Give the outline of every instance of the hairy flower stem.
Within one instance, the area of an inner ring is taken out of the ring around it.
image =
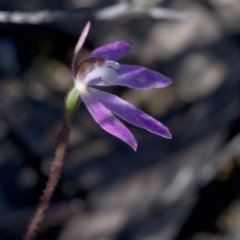
[[[40,201],[36,211],[29,225],[26,233],[23,239],[26,240],[32,240],[34,233],[43,217],[43,215],[48,206],[50,200],[52,196],[58,181],[61,171],[64,157],[71,129],[71,128],[70,124],[65,121],[64,122],[60,131],[59,132],[57,140],[57,144],[56,148],[55,157],[52,164],[51,170],[47,184],[42,197]]]

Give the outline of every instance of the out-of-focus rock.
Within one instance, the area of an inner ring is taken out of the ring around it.
[[[195,52],[188,55],[180,64],[180,71],[177,75],[177,84],[180,96],[184,101],[189,102],[193,101],[201,97],[208,95],[212,92],[218,87],[220,86],[225,79],[227,75],[229,70],[224,61],[222,61],[219,59],[213,59],[206,53],[199,53]]]
[[[209,1],[218,15],[220,20],[225,32],[229,34],[232,34],[239,31],[240,27],[239,23],[240,21],[240,14],[239,16],[240,8],[240,1],[238,0],[209,0]]]
[[[18,58],[17,51],[16,47],[13,42],[9,39],[1,37],[0,40],[0,60],[1,58],[0,65],[0,69],[1,77],[5,77],[9,76],[14,77],[20,70],[20,64]]]

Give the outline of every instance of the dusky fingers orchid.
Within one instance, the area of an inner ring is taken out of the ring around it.
[[[90,28],[90,22],[88,22],[84,28],[75,48],[71,68],[71,72],[74,83],[74,87],[67,95],[64,105],[64,121],[58,135],[55,154],[47,184],[42,197],[25,234],[24,240],[32,240],[34,233],[43,217],[58,181],[62,167],[68,141],[71,130],[71,121],[80,101],[80,97],[97,123],[106,131],[122,140],[128,144],[135,150],[137,149],[137,143],[133,135],[130,131],[115,115],[129,122],[134,125],[166,138],[172,138],[168,128],[161,123],[134,106],[112,94],[98,90],[94,86],[114,86],[116,85],[125,86],[136,89],[147,89],[167,87],[171,82],[170,79],[154,71],[139,66],[121,65],[116,61],[125,55],[130,51],[132,44],[126,41],[118,41],[105,45],[94,50],[87,59],[83,61],[76,67],[76,60],[79,52],[84,43]]]
[[[75,88],[78,92],[82,100],[93,117],[96,122],[106,131],[122,140],[131,146],[135,151],[137,147],[137,143],[133,135],[127,127],[115,117],[115,115],[138,127],[145,129],[153,133],[166,138],[171,138],[171,135],[167,127],[166,127],[161,123],[129,103],[112,94],[98,90],[93,86],[125,86],[136,89],[143,89],[162,88],[167,86],[171,83],[170,79],[157,72],[138,66],[126,65],[120,64],[116,61],[121,58],[129,52],[132,46],[131,42],[123,41],[117,41],[100,47],[94,50],[87,59],[83,61],[76,67],[75,67],[77,56],[86,38],[90,28],[90,22],[88,22],[83,31],[75,48],[72,64],[72,77],[74,81]]]

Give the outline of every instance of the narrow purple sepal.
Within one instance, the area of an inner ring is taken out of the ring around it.
[[[76,73],[75,64],[78,54],[82,47],[84,43],[90,29],[91,25],[92,24],[88,21],[83,30],[75,47],[72,61],[71,66],[71,71],[72,79],[75,79]]]
[[[98,57],[109,60],[115,61],[121,58],[129,52],[132,46],[132,45],[130,42],[123,40],[119,41],[118,41],[104,45],[96,49],[90,54],[89,58]]]
[[[92,95],[107,108],[114,113],[125,120],[136,126],[147,130],[153,133],[161,136],[167,138],[171,138],[171,134],[168,129],[167,127],[166,127],[161,123],[145,113],[139,109],[118,97],[112,94],[95,89],[90,89]]]
[[[165,87],[171,84],[171,80],[163,75],[159,73],[140,66],[125,65],[121,65],[119,69],[117,70],[118,76],[117,80],[116,80],[109,85],[120,85],[125,86],[136,89],[144,89],[161,88]]]
[[[113,115],[110,110],[109,110],[102,104],[95,99],[91,94],[91,93],[88,92],[80,95],[87,108],[93,117],[96,122],[106,131],[115,136],[119,138],[128,144],[136,151],[137,147],[137,143],[133,135],[128,128]]]

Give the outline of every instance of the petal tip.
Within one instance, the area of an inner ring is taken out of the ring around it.
[[[164,136],[163,134],[163,137],[168,139],[172,139],[172,135],[167,127],[165,130]]]
[[[126,40],[124,41],[131,46],[133,45],[133,42]]]
[[[134,151],[135,153],[137,150],[137,146],[131,146],[131,147]]]
[[[128,43],[130,50],[132,48],[133,44],[133,42],[127,41],[126,42]]]
[[[172,139],[172,135],[170,133],[170,135],[166,137],[168,139]]]
[[[128,47],[128,51],[130,51],[133,45],[134,44],[130,41],[126,40],[120,40],[119,42],[124,45],[126,46],[124,47]]]
[[[136,153],[138,146],[138,145],[136,142],[135,144],[131,146]]]
[[[134,137],[133,141],[124,141],[136,152],[138,147],[138,143],[136,141]]]
[[[165,86],[168,86],[172,84],[172,80],[169,78],[167,78],[167,85]]]

